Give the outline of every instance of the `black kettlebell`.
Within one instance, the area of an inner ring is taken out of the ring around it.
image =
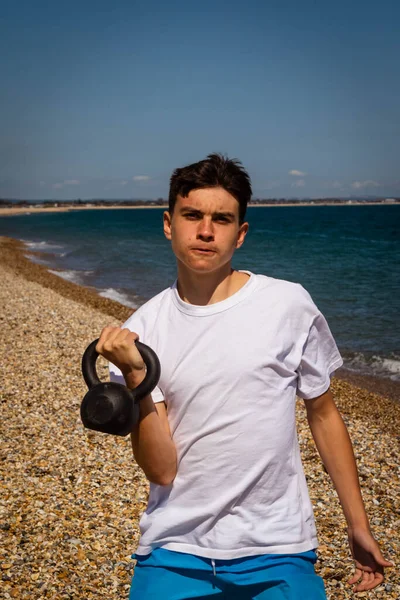
[[[84,379],[89,389],[82,402],[80,412],[82,421],[85,427],[93,430],[120,436],[125,436],[132,431],[139,418],[139,401],[151,392],[157,384],[160,376],[160,365],[158,357],[152,349],[139,341],[135,342],[136,346],[140,353],[146,366],[147,372],[145,378],[136,388],[132,390],[121,384],[113,382],[102,383],[97,375],[96,362],[98,355],[96,351],[97,338],[86,349],[82,358],[82,371]]]

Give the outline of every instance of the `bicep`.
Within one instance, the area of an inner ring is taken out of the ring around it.
[[[323,418],[327,416],[333,412],[337,412],[337,408],[330,387],[328,390],[319,396],[311,399],[304,400],[305,405],[309,422],[316,418]]]

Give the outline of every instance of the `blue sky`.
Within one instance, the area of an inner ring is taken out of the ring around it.
[[[167,198],[169,177],[174,168],[199,160],[215,150],[240,159],[252,177],[254,197],[344,197],[356,195],[400,196],[399,142],[400,136],[400,3],[396,0],[336,2],[302,0],[224,1],[83,1],[56,2],[3,0],[0,19],[0,71],[2,92],[0,96],[0,197],[35,199],[114,198]]]

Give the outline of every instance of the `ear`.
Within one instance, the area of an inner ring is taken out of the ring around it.
[[[248,222],[244,222],[239,228],[238,232],[238,236],[236,244],[236,249],[240,248],[242,245],[244,241],[249,228]]]
[[[171,228],[172,217],[168,211],[163,212],[163,225],[164,233],[165,237],[169,240],[171,240],[172,235]]]

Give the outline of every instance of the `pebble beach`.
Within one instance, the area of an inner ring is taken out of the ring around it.
[[[106,324],[120,325],[133,310],[99,295],[93,290],[65,281],[25,257],[23,243],[7,238],[0,238],[1,358],[3,369],[0,391],[2,413],[1,430],[0,564],[2,577],[0,598],[76,600],[128,598],[135,561],[131,559],[139,538],[139,519],[147,504],[148,482],[133,458],[129,439],[95,433],[84,429],[78,409],[86,390],[79,363],[85,349]],[[333,392],[352,439],[365,503],[373,532],[386,558],[397,565],[400,555],[400,421],[399,384],[343,374],[332,381]],[[314,508],[320,544],[317,571],[324,579],[329,600],[344,600],[355,596],[347,581],[352,572],[352,562],[346,535],[346,524],[333,486],[319,458],[308,427],[303,402],[297,404],[298,432],[305,471]],[[395,565],[385,572],[385,582],[375,590],[358,593],[356,597],[400,599],[400,575]],[[103,381],[107,378],[107,365],[99,359],[98,370]]]

